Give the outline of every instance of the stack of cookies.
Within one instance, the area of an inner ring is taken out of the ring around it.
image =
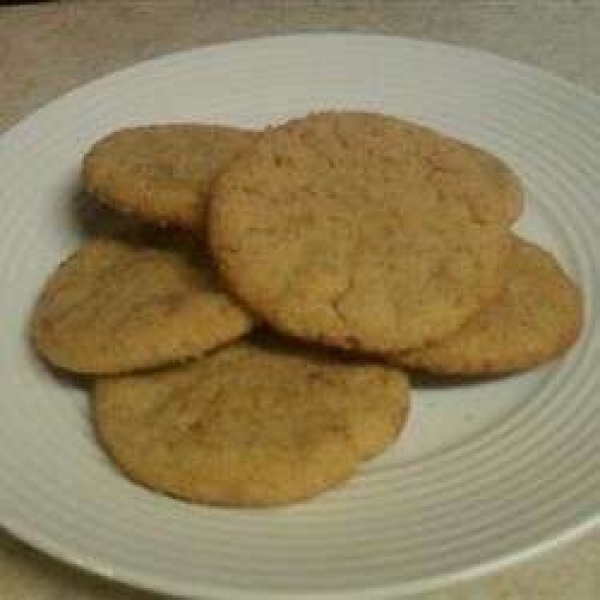
[[[294,120],[260,133],[200,124],[160,125],[118,131],[96,143],[83,160],[83,185],[99,201],[126,215],[119,233],[92,238],[59,268],[45,286],[32,318],[32,335],[39,352],[57,367],[94,376],[93,407],[99,438],[122,471],[148,488],[192,501],[232,505],[274,505],[311,497],[349,478],[360,462],[379,454],[399,436],[409,413],[409,387],[405,369],[454,376],[495,375],[528,369],[558,356],[575,341],[582,324],[582,296],[550,253],[512,233],[511,227],[523,210],[524,196],[517,176],[499,159],[480,149],[395,117],[355,112],[325,112]]]

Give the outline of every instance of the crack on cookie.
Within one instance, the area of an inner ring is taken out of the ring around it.
[[[347,279],[343,288],[330,299],[329,303],[335,315],[343,325],[344,329],[348,329],[348,320],[341,305],[353,291],[355,287],[355,276],[353,272]]]

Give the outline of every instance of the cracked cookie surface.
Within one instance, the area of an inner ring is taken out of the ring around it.
[[[498,197],[483,194],[485,176],[465,145],[413,124],[390,117],[361,113],[320,113],[267,131],[251,149],[239,155],[216,181],[208,223],[209,243],[226,284],[243,302],[275,328],[298,337],[333,345],[377,352],[393,352],[422,345],[448,335],[499,294],[503,286],[511,243],[505,210],[493,213]]]
[[[102,201],[121,211],[132,213],[147,221],[162,225],[174,225],[203,233],[205,222],[205,207],[213,178],[237,153],[254,139],[257,133],[223,126],[188,123],[143,126],[118,130],[98,141],[85,156],[83,164],[83,179],[86,189]]]
[[[575,284],[568,278],[552,255],[538,246],[515,236],[514,250],[509,263],[509,273],[506,288],[496,301],[482,310],[462,328],[447,338],[430,346],[401,353],[390,359],[393,363],[438,374],[467,375],[498,374],[527,369],[552,359],[567,349],[576,339],[582,326],[583,316],[582,296]]]
[[[409,389],[406,377],[397,369],[356,361],[343,360],[338,356],[305,348],[295,348],[243,342],[226,347],[183,366],[160,371],[98,380],[95,386],[93,408],[100,439],[121,469],[137,482],[164,493],[194,501],[231,505],[265,505],[280,504],[311,497],[347,479],[360,461],[381,451],[395,439],[406,419],[409,406]]]
[[[157,248],[140,243],[106,238],[99,238],[86,243],[59,267],[46,283],[33,314],[32,335],[37,348],[51,363],[62,368],[83,373],[114,373],[152,367],[198,355],[205,351],[241,336],[252,328],[254,320],[219,288],[214,271],[200,252],[192,252],[187,248]]]

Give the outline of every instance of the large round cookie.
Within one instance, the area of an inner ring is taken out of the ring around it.
[[[304,349],[275,348],[241,343],[219,350],[184,366],[156,372],[97,380],[93,406],[99,437],[120,468],[134,480],[150,488],[174,496],[200,502],[233,505],[271,505],[291,502],[313,496],[348,478],[360,460],[380,451],[396,437],[406,418],[409,404],[409,391],[406,377],[394,368],[355,362],[345,362],[333,356]]]
[[[478,168],[462,171],[456,181],[448,175],[456,169],[461,145],[422,128],[391,117],[359,113],[320,113],[267,131],[252,148],[235,159],[215,184],[209,218],[209,243],[228,287],[269,324],[289,334],[334,345],[379,352],[393,352],[443,338],[460,327],[472,315],[498,295],[503,285],[511,242],[505,219],[483,217],[477,195],[471,204],[467,186],[459,181],[464,176],[477,176]]]
[[[119,130],[98,141],[85,156],[83,164],[83,181],[87,190],[118,210],[134,213],[145,220],[161,225],[170,224],[203,232],[205,205],[212,180],[228,161],[255,138],[255,133],[230,127],[189,123],[181,124],[144,126]]]
[[[206,259],[198,253],[192,254],[181,249],[157,248],[139,243],[100,238],[87,243],[59,267],[46,284],[34,312],[31,331],[38,349],[51,363],[69,370],[85,373],[116,373],[151,367],[199,355],[205,351],[241,336],[252,327],[252,318],[221,290]]]
[[[582,324],[582,298],[578,289],[563,271],[553,256],[536,245],[515,237],[515,248],[509,264],[509,276],[506,289],[496,302],[485,308],[457,332],[445,339],[430,346],[400,353],[391,360],[396,363],[438,374],[475,375],[497,374],[527,369],[554,358],[568,348],[576,339]]]

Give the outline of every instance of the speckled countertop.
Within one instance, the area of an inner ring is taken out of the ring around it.
[[[101,0],[97,1],[68,0],[41,4],[0,8],[0,132],[49,100],[93,78],[144,59],[195,46],[253,36],[287,32],[337,30],[377,32],[455,42],[484,49],[536,65],[600,93],[600,3],[596,0],[497,1],[489,0],[412,0],[380,2],[290,1]],[[503,573],[422,596],[422,600],[600,600],[600,530],[572,543]],[[150,600],[156,596],[106,582],[49,559],[0,531],[0,600]]]

